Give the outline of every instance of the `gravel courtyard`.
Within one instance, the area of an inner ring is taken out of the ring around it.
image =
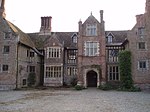
[[[99,90],[95,88],[91,88],[80,91],[78,91],[69,89],[56,90],[52,89],[42,90],[31,90],[11,91],[0,91],[0,112],[150,112],[150,93],[148,92],[127,92],[109,91],[105,91]]]

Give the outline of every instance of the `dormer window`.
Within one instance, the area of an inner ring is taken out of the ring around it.
[[[92,24],[93,25],[89,24],[86,26],[86,36],[97,36],[97,25],[95,23],[94,25]]]
[[[73,43],[77,43],[78,39],[77,33],[75,33],[71,36],[72,42]]]
[[[107,35],[106,39],[107,37],[107,43],[112,43],[113,41],[113,37],[114,37],[112,33],[111,32]]]
[[[109,35],[107,38],[107,42],[110,43],[112,43],[112,35]]]
[[[77,43],[77,36],[75,36],[73,37],[72,38],[73,43]]]

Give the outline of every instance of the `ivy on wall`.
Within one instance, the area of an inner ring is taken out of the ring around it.
[[[36,79],[36,74],[34,73],[29,73],[28,77],[27,81],[28,79],[28,86],[30,87],[34,85],[35,85]]]
[[[127,89],[131,89],[133,87],[133,83],[131,71],[131,52],[129,51],[125,51],[127,50],[120,52],[119,55],[119,62],[120,72],[120,76],[121,84],[122,88]]]

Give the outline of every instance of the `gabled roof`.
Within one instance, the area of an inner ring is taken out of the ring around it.
[[[35,43],[36,47],[36,48],[41,49],[45,48],[44,47],[44,45],[52,36],[53,35],[55,34],[55,36],[64,47],[68,49],[77,49],[77,44],[75,43],[73,43],[72,38],[74,34],[79,34],[76,32],[52,32],[51,35],[47,36],[49,35],[39,35],[39,33],[32,33],[28,34],[31,38],[34,43]],[[126,31],[105,31],[105,35],[108,36],[106,35],[112,34],[114,38],[113,41],[114,42],[110,44],[115,45],[121,45],[126,41],[127,37],[128,30],[124,30]]]
[[[19,42],[29,47],[33,47],[31,48],[35,47],[34,43],[33,43],[28,35],[23,32],[16,26],[10,22],[5,19],[1,17],[0,18],[0,26],[1,24],[0,29],[2,32],[11,32],[11,31],[15,34],[19,36],[18,42]]]
[[[78,32],[56,32],[56,35],[58,35],[58,39],[61,40],[59,41],[64,43],[64,47],[69,48],[76,48],[76,44],[73,43],[72,38],[73,34]]]
[[[106,39],[108,36],[112,36],[114,39],[114,34],[113,36],[112,32],[110,32],[106,34]]]
[[[5,17],[4,19],[1,15],[0,18],[0,31],[5,32],[11,31],[11,30],[7,22],[7,20],[5,20]]]
[[[27,34],[22,31],[16,26],[10,22],[8,21],[7,20],[8,24],[13,31],[18,34],[20,38],[19,37],[19,42],[21,42],[21,43],[30,47],[34,48],[35,46],[31,39]]]
[[[72,36],[74,33],[78,33],[76,32],[51,32],[51,35],[39,35],[39,33],[32,33],[28,34],[31,38],[34,43],[35,43],[36,47],[36,48],[41,49],[45,48],[44,47],[44,45],[49,39],[50,38],[54,35],[52,34],[55,34],[55,36],[63,46],[67,48],[68,47],[73,47],[74,48],[75,47],[76,49],[76,44],[75,46],[72,42]]]
[[[44,48],[44,44],[45,40],[46,40],[51,36],[47,35],[39,35],[39,33],[28,33],[28,35],[29,35],[31,39],[34,43],[37,49],[43,49]]]
[[[126,31],[105,31],[105,36],[107,36],[111,33],[113,36],[114,37],[113,41],[114,45],[116,43],[122,43],[126,40],[127,36],[128,30],[124,30]]]
[[[44,42],[44,47],[47,46],[55,46],[64,47],[64,42],[63,41],[59,39],[58,35],[56,33],[52,33],[51,37],[50,35],[49,38],[47,38]]]
[[[84,23],[88,23],[86,22],[91,23],[97,22],[95,23],[99,22],[98,23],[100,22],[91,14],[85,21]]]

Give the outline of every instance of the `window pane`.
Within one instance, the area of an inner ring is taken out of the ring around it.
[[[143,68],[146,68],[146,62],[143,62]]]
[[[25,85],[26,85],[26,81],[27,83],[26,79],[23,79],[23,80],[22,84]]]
[[[109,69],[111,73],[112,71],[112,67],[110,65]]]
[[[30,52],[30,57],[34,57],[34,52]]]
[[[138,47],[139,45],[139,49],[145,49],[145,42],[139,42]]]
[[[5,53],[9,53],[9,49],[10,51],[9,46],[4,46],[4,48],[3,52]]]
[[[96,42],[86,42],[85,47],[86,47],[85,50],[86,50],[85,53],[86,56],[95,56],[97,54],[98,48],[98,43]]]
[[[109,77],[110,79],[108,80],[112,80],[112,73],[109,73],[110,76]]]
[[[89,36],[96,36],[97,34],[97,28],[96,24],[94,25],[89,25],[89,23],[86,27],[86,35]]]
[[[116,80],[119,80],[119,73],[116,73]]]
[[[11,32],[6,32],[5,35],[5,39],[9,39],[11,36]]]
[[[30,72],[35,72],[35,66],[30,66]]]
[[[47,52],[48,52],[48,58],[59,58],[60,56],[60,48],[58,47],[51,47],[53,48],[49,48]]]
[[[74,36],[73,39],[73,43],[77,43],[77,36]]]
[[[118,66],[109,66],[108,73],[109,71],[108,75],[109,73],[109,80],[111,80],[118,81],[119,79],[119,72],[118,68],[119,70]]]
[[[110,34],[107,38],[107,42],[110,43],[112,43],[112,36]]]
[[[59,66],[52,66],[50,67],[46,67],[46,77],[54,78],[61,77],[61,67]]]
[[[8,71],[8,65],[3,65],[2,70],[4,71]]]
[[[144,35],[145,30],[142,26],[141,28],[138,28],[138,35]]]

